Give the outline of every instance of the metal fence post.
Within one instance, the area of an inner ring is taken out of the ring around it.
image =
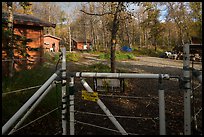
[[[183,79],[185,83],[184,84],[184,90],[185,88],[184,95],[184,135],[190,135],[191,133],[191,94],[190,77],[190,54],[189,56],[190,51],[189,44],[185,44],[183,48]]]
[[[159,123],[160,131],[160,135],[166,135],[166,130],[165,115],[165,104],[164,95],[164,91],[162,81],[162,77],[160,74],[159,83],[159,91],[158,89],[159,95]]]
[[[63,132],[62,130],[62,135],[67,135],[67,119],[66,121],[67,115],[66,117],[67,113],[67,106],[66,91],[66,80],[64,79],[62,79],[62,128]],[[66,77],[66,48],[64,47],[61,48],[62,54],[62,78]]]
[[[74,129],[75,131],[74,124],[74,77],[71,77],[70,80],[71,80],[69,84],[69,99],[70,107],[69,105],[70,113],[70,135],[74,135]]]

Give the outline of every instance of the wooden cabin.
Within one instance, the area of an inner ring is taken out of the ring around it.
[[[87,40],[80,38],[72,38],[72,50],[76,50],[75,51],[77,50],[82,51],[88,51],[92,49],[92,45],[91,41],[87,39]]]
[[[14,59],[22,59],[20,60],[15,60],[14,65],[15,70],[21,70],[21,68],[19,64],[25,64],[26,67],[23,67],[29,69],[38,64],[42,62],[43,52],[44,39],[43,28],[46,27],[51,27],[55,28],[56,26],[55,24],[48,22],[43,21],[31,15],[19,14],[14,14],[13,19],[14,19],[13,24],[13,31],[15,35],[19,35],[21,37],[25,37],[26,39],[30,39],[30,42],[27,42],[24,50],[27,51],[24,53],[29,55],[27,57],[20,55],[20,53],[19,46],[15,45],[12,45],[17,48],[14,52]],[[6,48],[3,48],[4,47],[8,44],[8,40],[3,36],[1,37],[6,40],[2,41],[2,61],[10,58],[7,54],[6,52]],[[2,23],[4,27],[3,30],[7,30],[8,14],[9,13],[2,13]],[[8,72],[8,61],[3,61],[2,64],[2,73],[7,74]],[[23,62],[22,58],[26,58]]]
[[[59,42],[60,43],[61,38],[48,34],[47,34],[45,35],[44,36],[44,52],[60,52],[60,47],[58,46],[60,46]]]

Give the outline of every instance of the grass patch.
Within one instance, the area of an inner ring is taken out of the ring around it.
[[[54,63],[55,64],[59,59],[61,53],[59,52],[54,53],[50,52],[46,52],[44,55],[44,58],[46,58],[46,62]]]
[[[45,66],[39,66],[29,70],[23,70],[19,72],[16,72],[12,78],[7,77],[3,77],[2,80],[2,91],[4,92],[8,92],[10,91],[24,88],[34,86],[43,84],[55,71],[55,70]]]
[[[105,65],[101,63],[97,63],[95,64],[94,64],[88,67],[90,71],[97,72],[110,72],[111,69],[110,68],[108,65]]]
[[[126,60],[131,59],[132,60],[136,59],[135,55],[132,53],[120,52],[116,52],[115,56],[116,60]],[[110,59],[110,53],[100,53],[99,55],[99,59]]]
[[[83,66],[82,68],[82,65],[80,69],[84,71],[97,72],[110,72],[111,70],[111,68],[107,65],[100,63],[97,63],[93,64],[89,66]]]
[[[39,66],[29,70],[23,70],[19,72],[15,73],[14,77],[12,78],[3,78],[2,81],[2,92],[9,92],[15,90],[26,88],[38,85],[43,85],[51,75],[55,72],[55,68],[51,68],[43,66]],[[9,94],[5,95],[2,96],[2,124],[5,124],[18,110],[40,87],[38,88],[23,91]],[[57,89],[53,88],[46,96],[36,109],[32,112],[31,116],[28,117],[27,122],[36,118],[42,115],[43,113],[53,109],[56,108],[57,101],[60,101],[61,88],[58,85]],[[42,111],[40,110],[45,110],[41,114]]]
[[[68,61],[72,61],[76,62],[79,61],[80,57],[79,53],[73,53],[67,52],[66,55],[66,60]]]
[[[159,48],[158,47],[156,52],[154,49],[150,48],[151,49],[146,48],[142,48],[138,49],[140,48],[135,48],[133,51],[134,55],[139,56],[146,56],[155,57],[159,57],[161,54],[162,52],[163,54],[164,50]]]

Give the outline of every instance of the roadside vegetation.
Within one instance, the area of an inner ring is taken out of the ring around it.
[[[135,58],[134,54],[132,53],[118,52],[116,52],[115,56],[116,60],[125,60],[130,59],[134,60]],[[99,59],[110,59],[110,53],[100,53],[99,55]]]
[[[143,56],[158,57],[164,52],[167,50],[165,49],[158,48],[155,52],[155,50],[150,48],[149,49],[147,48],[134,48],[132,52],[127,52],[117,51],[115,55],[116,59],[116,60],[120,61],[118,60],[136,60],[138,56]],[[94,54],[97,54],[99,59],[110,59],[110,53],[108,52],[94,52]]]
[[[155,57],[159,57],[162,53],[166,51],[166,49],[158,48],[157,48],[156,52],[154,49],[150,48],[134,48],[133,50],[133,54],[136,56],[146,56]]]
[[[2,78],[2,91],[3,93],[15,91],[26,88],[33,87],[40,85],[43,85],[50,76],[55,72],[55,68],[51,68],[47,65],[39,65],[38,67],[28,70],[23,70],[19,72],[16,72],[13,78]],[[29,89],[22,91],[14,93],[6,94],[2,94],[2,124],[4,125],[20,108],[40,87],[33,89]],[[53,109],[57,106],[57,101],[60,101],[60,89],[58,85],[57,87],[52,89],[44,99],[34,111],[31,116],[30,115],[26,121],[25,120],[26,124],[29,121],[33,120],[43,114],[42,111],[40,113],[39,110],[42,110],[46,112]],[[56,112],[54,115],[56,116]]]
[[[56,65],[60,57],[60,53],[53,54],[51,53],[46,53],[44,56],[45,62],[41,65],[36,66],[35,68],[26,70],[22,70],[18,72],[15,72],[14,76],[12,78],[8,77],[2,77],[2,116],[3,114],[2,121],[3,126],[15,113],[40,87],[33,89],[29,89],[27,90],[14,93],[4,94],[5,93],[16,91],[21,89],[25,89],[31,87],[39,86],[44,84],[56,70]],[[58,84],[57,87],[52,89],[39,105],[34,111],[31,117],[30,115],[26,121],[26,124],[29,120],[30,121],[42,115],[43,113],[41,112],[47,112],[55,108],[60,105],[61,93],[61,85]],[[81,58],[78,54],[74,53],[68,53],[66,57],[67,61],[77,61]],[[59,113],[55,112],[51,116],[56,117]],[[38,111],[41,110],[40,112]]]

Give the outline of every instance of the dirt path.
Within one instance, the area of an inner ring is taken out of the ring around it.
[[[117,61],[116,62],[116,68],[131,72],[142,73],[167,73],[173,75],[182,75],[183,61],[184,60],[175,60],[163,58],[153,57],[136,57],[136,60]],[[90,65],[96,63],[102,63],[110,66],[110,61],[98,59],[96,55],[86,53],[82,54],[83,58],[80,64],[83,65]],[[199,69],[202,69],[202,64],[196,64],[195,63],[194,68],[201,70]]]

